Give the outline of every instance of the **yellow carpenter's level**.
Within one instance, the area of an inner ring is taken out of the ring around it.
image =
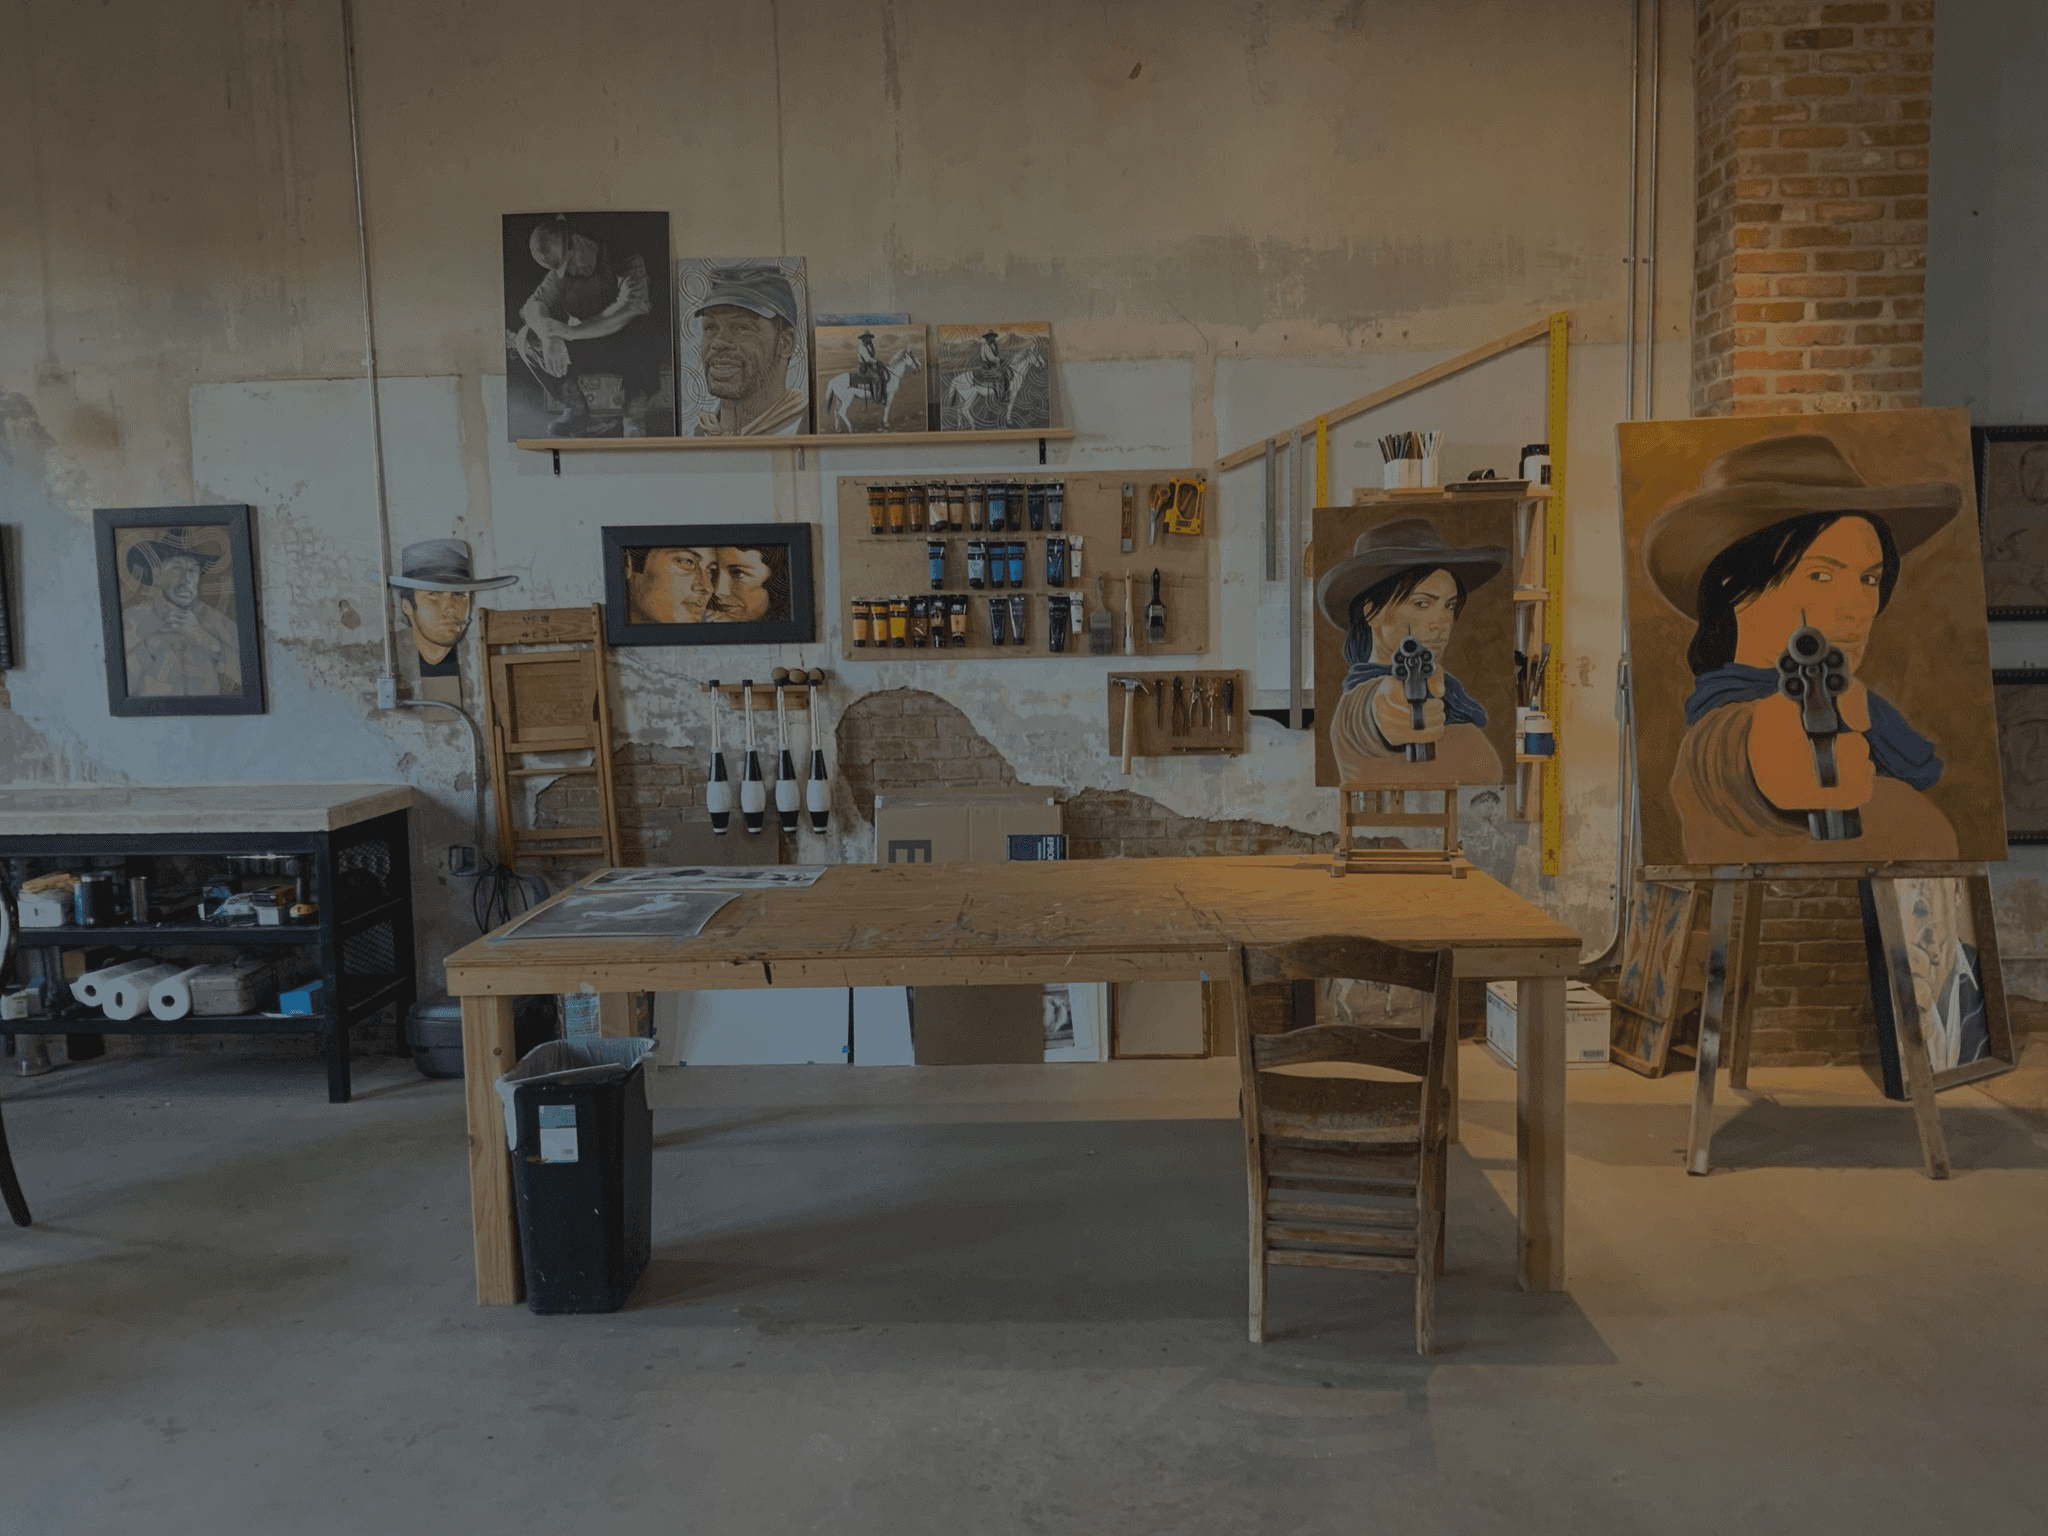
[[[1557,745],[1549,762],[1542,765],[1542,874],[1552,877],[1560,873],[1562,806],[1562,760],[1564,752],[1562,693],[1566,671],[1563,630],[1564,561],[1563,536],[1567,504],[1568,423],[1568,313],[1560,312],[1550,316],[1548,346],[1547,433],[1551,475],[1551,494],[1544,519],[1544,577],[1548,598],[1544,605],[1544,637],[1552,659],[1545,678],[1543,706],[1552,723]]]

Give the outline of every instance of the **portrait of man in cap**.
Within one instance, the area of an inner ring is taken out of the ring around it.
[[[807,430],[809,410],[808,319],[801,262],[789,257],[724,260],[687,259],[679,264],[679,287],[683,302],[682,363],[692,436],[792,435]]]
[[[399,573],[391,577],[391,585],[399,591],[399,609],[413,636],[421,679],[460,678],[458,645],[471,620],[474,592],[511,586],[519,579],[512,575],[480,577],[473,574],[471,547],[463,540],[437,539],[406,545],[401,554]]]
[[[672,297],[667,282],[669,251],[667,213],[554,214],[507,215],[503,220],[509,432],[512,439],[539,437],[670,436],[674,434]]]
[[[1623,489],[1630,550],[1630,632],[1647,863],[1702,863],[1981,859],[1993,836],[2003,848],[1982,584],[1971,520],[1964,517],[1968,427],[1957,412],[1903,411],[1828,419],[1650,423],[1623,426]]]
[[[1316,512],[1317,728],[1336,784],[1364,786],[1502,783],[1509,758],[1495,738],[1513,718],[1498,722],[1502,673],[1510,666],[1512,646],[1501,630],[1497,601],[1484,640],[1475,640],[1463,622],[1476,594],[1504,598],[1510,531],[1504,506],[1447,510],[1454,527],[1408,513],[1329,508]],[[1477,694],[1463,677],[1475,669],[1489,676]]]
[[[229,697],[241,695],[240,637],[234,613],[235,576],[226,541],[217,530],[203,527],[122,530],[116,540],[128,598],[121,607],[121,625],[130,697]]]

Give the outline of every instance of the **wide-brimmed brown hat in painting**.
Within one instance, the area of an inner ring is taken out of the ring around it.
[[[1335,564],[1317,583],[1316,602],[1323,615],[1340,630],[1349,627],[1351,603],[1360,593],[1389,576],[1414,567],[1448,568],[1461,578],[1468,592],[1499,574],[1508,560],[1505,546],[1455,546],[1445,544],[1436,526],[1422,518],[1385,523],[1357,537],[1353,555]]]
[[[1697,602],[1701,579],[1712,560],[1731,545],[1787,519],[1814,513],[1868,513],[1883,519],[1901,556],[1921,544],[1952,520],[1962,505],[1961,487],[1947,480],[1873,487],[1864,480],[1830,438],[1815,433],[1764,438],[1732,449],[1708,463],[1698,491],[1667,506],[1646,529],[1641,549],[1646,570],[1666,601],[1687,618],[1698,619]]]

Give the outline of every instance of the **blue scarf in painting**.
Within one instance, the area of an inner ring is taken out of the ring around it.
[[[1370,660],[1371,640],[1370,629],[1355,625],[1346,638],[1344,652],[1347,668],[1341,691],[1347,693],[1361,684],[1391,675],[1391,665]],[[1443,682],[1446,725],[1465,723],[1485,727],[1489,719],[1487,710],[1466,691],[1457,678],[1446,670],[1439,670]]]
[[[1898,779],[1917,790],[1926,790],[1938,781],[1945,767],[1932,742],[1917,732],[1887,700],[1873,690],[1868,691],[1870,728],[1865,734],[1876,773]],[[1715,709],[1734,703],[1758,701],[1777,693],[1776,674],[1773,670],[1731,663],[1699,675],[1685,708],[1688,727]]]

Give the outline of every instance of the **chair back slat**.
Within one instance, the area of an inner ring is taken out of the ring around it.
[[[1253,987],[1300,980],[1346,979],[1368,981],[1428,992],[1436,987],[1439,959],[1436,953],[1414,951],[1351,935],[1322,935],[1283,945],[1244,949],[1244,979]]]
[[[1397,1034],[1359,1025],[1338,1023],[1312,1026],[1278,1034],[1255,1036],[1252,1041],[1255,1065],[1262,1071],[1286,1065],[1335,1062],[1365,1065],[1403,1072],[1418,1078],[1427,1074],[1428,1044],[1412,1035]]]

